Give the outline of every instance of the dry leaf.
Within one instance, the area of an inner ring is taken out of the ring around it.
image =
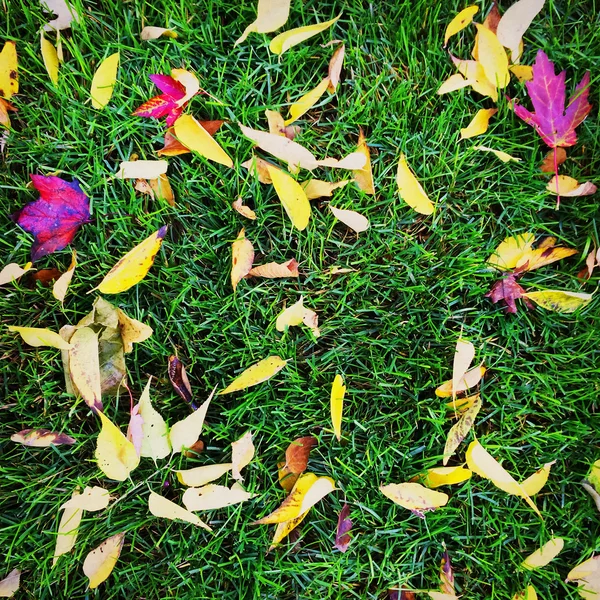
[[[62,274],[55,282],[52,289],[53,296],[62,303],[64,303],[64,299],[73,276],[75,268],[77,263],[76,258],[76,251],[73,250],[71,263],[67,271]]]
[[[486,78],[490,82],[498,88],[503,89],[507,86],[510,80],[510,74],[508,68],[508,58],[502,45],[494,33],[480,24],[475,23],[478,33],[478,61],[481,65]]]
[[[319,337],[320,333],[318,326],[318,315],[310,309],[303,306],[303,296],[299,301],[282,311],[277,318],[276,327],[277,331],[285,331],[288,327],[300,325],[302,323],[311,329],[315,337]]]
[[[456,391],[461,381],[466,374],[475,356],[475,348],[471,342],[470,342],[461,338],[457,340],[453,362],[453,374],[452,381],[453,397],[456,397]]]
[[[502,162],[507,163],[511,161],[520,162],[521,159],[512,156],[505,152],[484,146],[475,146],[473,149],[475,150],[489,152],[493,153],[496,157],[500,159]]]
[[[233,465],[232,463],[225,463],[223,464],[218,464],[203,466],[185,470],[179,470],[175,471],[177,478],[181,484],[195,488],[203,486],[219,478],[232,469]]]
[[[95,109],[102,110],[109,102],[113,94],[113,90],[116,82],[119,63],[119,52],[116,52],[103,60],[100,64],[95,73],[92,81],[90,94],[92,99],[92,105]]]
[[[317,161],[318,166],[325,167],[336,168],[356,171],[354,170],[364,169],[368,160],[364,153],[359,151],[356,151],[349,154],[340,160],[329,157],[322,160]]]
[[[239,484],[235,484],[230,488],[224,486],[213,484],[209,484],[202,487],[188,488],[185,492],[182,499],[183,503],[189,511],[211,510],[223,508],[244,502],[256,496],[256,495],[245,491]]]
[[[169,440],[171,444],[173,453],[181,452],[185,448],[190,448],[197,442],[202,430],[207,411],[214,395],[215,388],[207,399],[200,407],[187,417],[172,426],[169,433]]]
[[[172,520],[180,520],[200,527],[208,531],[213,530],[196,515],[155,492],[151,491],[149,496],[148,505],[150,513],[157,517]]]
[[[0,285],[4,285],[10,282],[15,281],[23,275],[32,268],[32,263],[28,262],[22,269],[18,264],[14,263],[10,263],[5,266],[0,272]]]
[[[547,153],[540,167],[540,170],[545,173],[555,173],[555,170],[566,161],[567,157],[567,154],[565,149],[561,147],[557,147]],[[556,169],[554,163],[555,157],[556,153]]]
[[[134,470],[139,464],[139,457],[132,442],[128,440],[118,427],[111,422],[101,411],[96,412],[102,421],[102,429],[98,436],[95,457],[98,463],[98,467],[108,478],[120,481],[125,481],[129,476],[130,472]]]
[[[308,92],[290,106],[289,111],[290,117],[284,122],[284,126],[287,126],[293,123],[307,112],[317,103],[328,88],[330,84],[329,78],[325,78],[313,89]]]
[[[17,433],[12,434],[10,438],[11,441],[30,447],[48,447],[51,445],[70,445],[74,444],[76,440],[64,433],[54,432],[47,429],[25,429]]]
[[[473,405],[465,410],[457,423],[449,430],[444,450],[443,464],[446,465],[451,457],[470,431],[481,408],[482,402],[478,394],[474,399]]]
[[[512,600],[538,600],[538,597],[534,587],[530,584],[523,592],[519,592],[514,595]]]
[[[282,54],[292,47],[299,44],[329,28],[339,19],[341,15],[329,21],[314,24],[289,30],[273,38],[270,43],[269,48],[274,54],[278,55]]]
[[[338,522],[336,532],[336,537],[334,547],[342,552],[346,552],[351,541],[350,532],[354,523],[349,518],[350,506],[345,503],[338,517]]]
[[[177,393],[186,403],[190,405],[193,410],[198,410],[193,400],[193,395],[190,383],[183,363],[175,356],[171,355],[168,360],[168,372],[169,378],[173,387]]]
[[[345,180],[338,182],[329,182],[317,179],[312,179],[301,184],[301,185],[306,195],[309,200],[324,197],[328,197],[332,196],[334,190],[344,187],[351,181],[349,180]]]
[[[177,32],[173,29],[151,26],[145,26],[140,33],[140,37],[142,41],[154,40],[160,38],[160,37],[177,38],[178,36]]]
[[[265,264],[252,268],[248,274],[248,276],[255,277],[272,278],[299,277],[298,263],[295,259],[291,259],[281,264],[273,262]]]
[[[245,236],[245,229],[243,228],[239,233],[237,238],[232,245],[232,258],[231,281],[234,292],[235,292],[238,284],[251,270],[254,259],[254,249],[252,244]]]
[[[449,498],[446,494],[429,489],[417,483],[390,484],[380,487],[380,491],[387,497],[397,504],[409,510],[417,516],[424,518],[424,514],[428,511],[434,510],[447,504]]]
[[[148,339],[153,333],[153,329],[149,326],[139,321],[128,316],[120,309],[116,307],[116,311],[118,319],[118,325],[122,340],[124,353],[130,353],[133,349],[133,343],[140,343]]]
[[[345,54],[345,45],[341,44],[336,50],[330,60],[328,70],[328,81],[329,79],[328,91],[332,94],[336,92],[339,82]]]
[[[590,303],[593,297],[592,294],[555,290],[545,290],[541,291],[524,293],[523,297],[550,311],[565,313],[571,313]]]
[[[534,19],[543,8],[545,0],[519,0],[510,6],[503,15],[498,24],[496,34],[500,43],[511,51],[511,59],[513,63],[518,62],[521,54],[522,38]]]
[[[478,136],[486,132],[488,128],[490,118],[497,113],[497,109],[480,109],[467,127],[460,130],[460,139],[467,139]]]
[[[74,332],[70,339],[72,348],[68,351],[69,373],[74,387],[90,408],[94,412],[103,410],[99,351],[98,334],[89,327],[81,327]]]
[[[245,162],[241,164],[241,166],[254,173],[260,183],[267,184],[272,184],[272,180],[269,174],[267,166],[275,166],[270,163],[259,157],[253,156],[254,157]]]
[[[375,191],[370,158],[370,153],[366,138],[361,127],[359,131],[359,135],[357,148],[357,152],[363,154],[365,158],[365,165],[361,168],[353,171],[353,177],[359,188],[359,189],[367,194],[374,195]]]
[[[77,13],[75,11],[74,7],[69,5],[66,0],[42,0],[41,5],[46,7],[49,13],[57,15],[57,18],[56,18],[44,25],[44,31],[59,31],[71,27],[72,21],[78,22],[79,21]]]
[[[577,566],[569,572],[566,581],[577,581],[579,594],[586,600],[598,600],[600,597],[600,554],[587,560]]]
[[[124,543],[125,531],[111,537],[106,540],[95,549],[90,552],[86,557],[83,564],[83,571],[89,580],[89,589],[95,589],[110,576],[120,555]]]
[[[40,42],[41,44],[41,51],[44,64],[45,67],[50,79],[55,86],[58,84],[59,70],[59,60],[56,48],[54,46],[50,41],[45,38],[43,31],[40,32],[41,38]]]
[[[52,564],[55,565],[59,556],[69,552],[73,548],[78,535],[78,530],[84,511],[80,508],[69,508],[64,510],[60,522],[57,533],[55,550]],[[76,489],[71,496],[71,500],[76,499],[80,492]]]
[[[543,567],[550,563],[562,550],[564,546],[564,539],[557,537],[551,539],[540,548],[525,558],[521,564],[522,567],[528,570],[531,570]]]
[[[478,7],[473,5],[464,9],[457,14],[447,26],[444,36],[444,46],[445,48],[450,38],[468,26],[473,20],[474,15],[479,11]]]
[[[463,392],[476,386],[484,375],[486,371],[485,367],[481,366],[482,367],[476,367],[467,372],[461,380],[456,388],[453,389],[452,380],[447,381],[437,388],[435,392],[438,397],[449,397],[461,392]]]
[[[257,216],[255,212],[247,206],[243,205],[243,201],[241,195],[237,200],[232,203],[232,208],[240,214],[245,217],[252,220],[256,220]]]
[[[473,80],[463,78],[463,76],[459,73],[451,75],[448,79],[445,80],[437,91],[437,95],[442,95],[448,93],[470,86],[473,82]]]
[[[585,182],[581,184],[575,179],[564,175],[559,175],[558,178],[554,175],[549,182],[546,188],[550,193],[561,196],[570,197],[574,197],[591,195],[596,193],[597,187],[591,182]]]
[[[156,411],[152,405],[150,397],[150,388],[151,378],[149,378],[138,404],[138,411],[143,420],[142,427],[142,435],[140,452],[140,456],[152,458],[153,460],[162,459],[171,454],[171,446],[168,428],[162,416]]]
[[[20,579],[21,571],[17,569],[13,569],[4,579],[0,580],[0,597],[9,598],[13,596],[15,592],[19,589],[20,583]]]
[[[235,42],[234,46],[236,46],[244,41],[251,32],[264,33],[272,32],[280,28],[287,22],[289,14],[291,0],[259,0],[257,10],[257,18],[244,31],[241,37]]]
[[[410,481],[416,481],[421,483],[428,488],[433,489],[445,485],[451,485],[463,482],[471,478],[471,471],[462,467],[437,467],[429,469],[414,478]]]
[[[90,512],[94,512],[102,510],[108,506],[110,499],[110,492],[99,486],[87,487],[87,485],[82,494],[74,494],[71,498],[60,507],[62,510],[77,509],[85,510]]]
[[[167,172],[168,164],[167,160],[136,160],[134,161],[124,161],[120,163],[119,171],[114,175],[118,178],[125,179],[155,179]]]
[[[232,442],[232,477],[237,480],[243,481],[243,478],[240,473],[241,470],[250,463],[255,453],[255,448],[252,441],[252,433],[249,431],[241,438],[235,442]]]
[[[342,376],[336,373],[332,386],[330,394],[330,411],[334,433],[339,443],[341,440],[341,426],[343,407],[344,398],[346,390]]]
[[[284,368],[289,360],[283,360],[278,356],[271,356],[253,365],[245,370],[237,377],[223,390],[218,395],[227,394],[242,390],[246,388],[251,387],[268,380]]]
[[[410,169],[407,163],[405,155],[402,153],[398,165],[396,181],[401,198],[412,208],[417,212],[426,215],[431,215],[434,211],[434,206]]]
[[[340,209],[329,205],[329,208],[336,218],[342,222],[354,231],[358,233],[366,231],[370,226],[368,219],[359,213],[351,210]]]

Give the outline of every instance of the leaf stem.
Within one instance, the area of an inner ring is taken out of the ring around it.
[[[554,160],[554,165],[555,179],[557,198],[556,210],[559,210],[560,204],[559,181],[558,168],[557,149],[556,145],[553,150],[554,152],[553,156]]]

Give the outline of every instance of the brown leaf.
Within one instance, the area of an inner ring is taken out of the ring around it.
[[[243,204],[242,196],[239,196],[237,200],[232,203],[232,208],[240,214],[245,217],[252,220],[256,220],[257,217],[255,212],[247,206]]]
[[[494,1],[491,9],[484,21],[483,25],[495,34],[497,30],[501,17],[498,7],[497,3]]]
[[[47,429],[39,428],[41,429],[25,429],[12,435],[10,439],[14,442],[20,443],[26,446],[35,447],[48,447],[51,445],[70,445],[74,444],[76,440],[66,434],[57,432],[53,432]]]
[[[62,272],[55,268],[49,268],[47,269],[42,269],[37,271],[31,275],[31,280],[34,282],[39,281],[43,286],[48,287],[57,279],[61,276]]]
[[[272,184],[272,180],[267,167],[275,165],[273,165],[267,161],[257,156],[255,156],[244,163],[243,162],[241,166],[254,173],[260,183],[267,184]]]
[[[286,451],[286,465],[292,474],[300,474],[306,470],[311,449],[317,445],[317,439],[312,436],[305,436],[294,440],[288,447]]]
[[[177,393],[193,410],[197,410],[198,406],[194,403],[192,389],[183,363],[175,356],[171,355],[168,360],[168,375],[173,387]]]
[[[15,107],[3,98],[0,98],[0,124],[9,129],[11,126],[10,117],[9,119],[8,111],[17,111],[16,107]]]
[[[134,189],[142,194],[147,195],[154,199],[154,192],[148,180],[144,179],[135,179]]]
[[[566,151],[563,147],[558,147],[554,150],[551,150],[545,157],[540,167],[540,170],[545,173],[555,173],[554,158],[554,153],[556,149],[557,162],[557,166],[561,165],[566,161],[567,155]]]
[[[349,545],[352,539],[349,532],[352,530],[353,523],[349,518],[350,506],[345,503],[338,517],[338,521],[336,533],[336,537],[334,547],[343,553],[347,551]]]
[[[164,144],[163,148],[157,151],[157,156],[175,156],[183,154],[191,153],[191,151],[177,140],[170,132],[172,130],[168,130],[165,134]]]
[[[203,440],[200,439],[182,453],[189,458],[196,458],[200,453],[204,452],[206,446]]]
[[[335,93],[339,82],[345,54],[345,45],[341,44],[334,53],[329,64],[328,76],[329,82],[328,88],[329,93]]]
[[[279,278],[290,277],[299,277],[298,267],[298,263],[295,259],[291,259],[281,264],[273,262],[258,266],[251,269],[248,273],[247,277]]]

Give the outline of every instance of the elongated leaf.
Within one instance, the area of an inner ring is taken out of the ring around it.
[[[245,236],[245,229],[242,228],[232,246],[232,257],[231,280],[234,293],[238,284],[251,270],[254,259],[254,248],[251,242]]]
[[[178,141],[191,150],[196,152],[208,159],[220,164],[233,168],[233,161],[210,134],[195,118],[190,115],[183,115],[176,120],[173,129]]]
[[[307,227],[311,213],[311,208],[310,203],[301,185],[285,172],[275,167],[268,166],[267,168],[275,190],[288,216],[296,228],[301,231]]]
[[[272,32],[280,28],[287,22],[289,14],[291,0],[258,0],[257,15],[256,20],[246,27],[241,37],[235,42],[234,46],[236,46],[244,41],[251,32],[264,33]]]
[[[459,382],[456,388],[453,387],[452,380],[447,381],[437,388],[435,392],[438,397],[450,397],[457,393],[464,392],[476,386],[485,374],[486,370],[484,366],[478,366],[468,371]]]
[[[208,399],[196,410],[190,415],[172,426],[169,433],[169,440],[172,447],[172,452],[175,453],[181,452],[184,448],[191,448],[197,441],[201,433],[206,415],[211,401],[214,395],[215,390],[213,390]]]
[[[252,277],[275,278],[299,277],[298,263],[295,259],[291,259],[281,264],[273,262],[257,266],[252,268],[248,275]]]
[[[211,510],[223,508],[244,502],[255,496],[255,495],[244,490],[236,484],[230,488],[224,486],[212,484],[201,487],[188,488],[185,492],[182,499],[183,503],[189,511]]]
[[[447,26],[444,36],[444,46],[445,48],[450,38],[468,26],[473,20],[474,15],[480,10],[477,6],[473,5],[464,9],[457,14]]]
[[[57,533],[55,549],[53,559],[53,566],[57,563],[58,557],[69,552],[73,548],[78,536],[78,530],[83,514],[83,509],[78,507],[64,509],[62,514]],[[71,496],[71,500],[76,499],[80,493],[76,489]]]
[[[429,469],[415,478],[426,487],[432,489],[445,485],[451,485],[461,483],[471,478],[471,471],[462,467],[438,467]]]
[[[21,572],[17,569],[13,569],[4,579],[0,580],[0,597],[10,598],[18,591],[20,584],[20,578]]]
[[[524,297],[534,302],[541,307],[554,312],[571,313],[590,303],[593,297],[592,294],[555,290],[543,290],[545,291],[530,292],[523,294]]]
[[[478,136],[486,132],[488,128],[490,118],[497,113],[497,109],[480,109],[467,127],[460,130],[460,139],[466,139]]]
[[[514,157],[505,152],[495,149],[484,146],[476,146],[472,149],[476,150],[493,153],[496,157],[500,159],[502,162],[507,163],[511,161],[520,162],[521,160],[520,158]]]
[[[342,552],[346,552],[352,539],[350,534],[353,524],[349,518],[350,508],[351,507],[345,503],[338,517],[338,522],[336,531],[336,535],[334,547]]]
[[[431,215],[434,211],[434,206],[410,169],[407,163],[405,155],[402,154],[399,161],[396,181],[401,198],[412,208],[417,212],[426,215]]]
[[[73,250],[71,263],[67,271],[62,274],[55,282],[52,289],[53,296],[62,303],[64,303],[64,299],[71,281],[72,280],[77,263],[76,255],[76,251]]]
[[[43,31],[40,34],[41,53],[45,67],[50,79],[54,85],[58,85],[59,69],[59,60],[56,48],[54,46],[50,41],[45,38]]]
[[[180,520],[200,527],[208,531],[212,531],[212,529],[197,516],[188,510],[178,505],[164,497],[151,491],[149,497],[148,506],[150,513],[157,517],[172,520]]]
[[[255,448],[252,439],[252,433],[249,431],[238,440],[232,443],[232,477],[243,482],[243,478],[240,473],[241,470],[250,463],[255,453]]]
[[[13,95],[18,93],[19,88],[18,77],[18,60],[16,48],[16,42],[12,41],[6,41],[0,54],[0,97],[9,100]]]
[[[31,270],[32,266],[32,262],[28,262],[22,269],[18,264],[14,263],[10,263],[3,267],[0,273],[0,285],[4,285],[10,282],[15,281],[24,275],[27,271]]]
[[[366,138],[362,129],[362,127],[359,132],[357,151],[364,155],[366,160],[364,167],[353,171],[353,177],[359,188],[360,189],[367,194],[374,195],[375,191],[370,157],[370,153]]]
[[[232,382],[223,390],[219,392],[219,395],[232,393],[246,388],[251,387],[268,380],[284,368],[289,360],[283,360],[278,356],[272,356],[258,362],[244,371]]]
[[[108,506],[110,499],[110,492],[99,486],[87,487],[87,485],[82,494],[73,494],[70,500],[64,503],[61,507],[65,511],[69,509],[79,509],[94,512],[102,510]]]
[[[86,403],[94,412],[103,410],[99,352],[98,335],[89,327],[83,327],[76,330],[70,339],[72,347],[69,351],[69,371],[72,382],[75,388]]]
[[[482,25],[475,23],[478,33],[478,52],[479,60],[488,81],[500,89],[504,89],[508,84],[510,80],[510,74],[508,68],[508,58],[502,45],[494,33]]]
[[[449,497],[444,493],[428,489],[417,483],[410,483],[390,484],[380,487],[380,491],[387,497],[397,504],[409,510],[417,516],[424,518],[425,513],[447,504]]]
[[[450,430],[448,434],[444,450],[443,464],[446,465],[451,457],[470,431],[481,408],[482,402],[478,395],[472,406],[463,413],[459,420]]]
[[[13,326],[8,326],[8,331],[19,333],[24,342],[33,347],[52,347],[64,350],[70,350],[73,346],[67,342],[58,334],[48,329]]]
[[[336,218],[353,230],[358,233],[368,230],[370,226],[369,220],[359,213],[355,211],[337,208],[329,205],[329,208]]]
[[[511,60],[514,64],[520,59],[520,49],[522,38],[534,19],[544,6],[545,0],[519,0],[510,6],[503,15],[498,24],[496,34],[501,44],[511,50]]]
[[[311,25],[289,30],[277,36],[271,40],[269,47],[272,52],[277,55],[281,55],[289,49],[324,31],[333,25],[339,19],[341,15],[329,21],[318,23]]]
[[[89,578],[89,589],[95,589],[110,576],[120,555],[124,543],[125,531],[111,537],[106,540],[95,549],[90,552],[86,557],[83,564],[83,572]]]
[[[167,28],[151,26],[145,26],[140,33],[140,38],[142,41],[146,41],[158,39],[161,37],[174,38],[174,39],[178,37],[178,34],[175,30]]]
[[[102,428],[97,440],[95,455],[99,467],[108,478],[120,481],[126,480],[132,470],[133,470],[139,465],[139,458],[132,442],[128,440],[118,427],[111,422],[101,411],[97,411],[102,423]]]
[[[168,164],[167,160],[136,160],[134,161],[124,161],[120,163],[119,171],[117,172],[116,177],[122,179],[155,179],[167,172]]]
[[[543,567],[550,563],[562,550],[564,546],[564,539],[557,537],[548,541],[540,548],[525,558],[521,564],[522,567],[528,570],[531,570]]]
[[[150,395],[150,387],[151,379],[149,379],[139,401],[139,414],[143,420],[142,427],[142,438],[141,443],[140,456],[145,457],[149,457],[155,460],[164,458],[171,453],[171,446],[168,429],[167,425],[161,415],[156,411],[152,405]]]
[[[289,112],[290,116],[284,123],[285,126],[290,125],[311,109],[320,99],[330,85],[330,78],[325,78],[313,89],[308,92],[290,106]]]
[[[70,445],[74,444],[76,440],[66,434],[52,431],[45,429],[25,429],[10,436],[11,441],[31,447],[48,447],[51,445]]]
[[[222,464],[208,465],[185,470],[181,470],[175,471],[177,477],[180,483],[194,488],[203,486],[219,478],[223,475],[231,470],[233,466],[232,463],[224,463]]]
[[[332,386],[330,396],[330,410],[334,433],[338,441],[341,441],[341,426],[343,407],[343,403],[346,390],[346,386],[344,384],[342,376],[336,373]]]
[[[92,81],[90,94],[92,99],[92,105],[95,109],[102,110],[109,102],[112,97],[114,87],[116,82],[120,56],[118,51],[103,60],[98,67],[95,73]]]

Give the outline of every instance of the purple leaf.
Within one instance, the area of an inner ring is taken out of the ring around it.
[[[348,517],[350,512],[350,508],[348,504],[345,503],[339,515],[338,520],[335,544],[334,547],[342,552],[346,552],[351,541],[350,532],[353,526],[352,522]]]

